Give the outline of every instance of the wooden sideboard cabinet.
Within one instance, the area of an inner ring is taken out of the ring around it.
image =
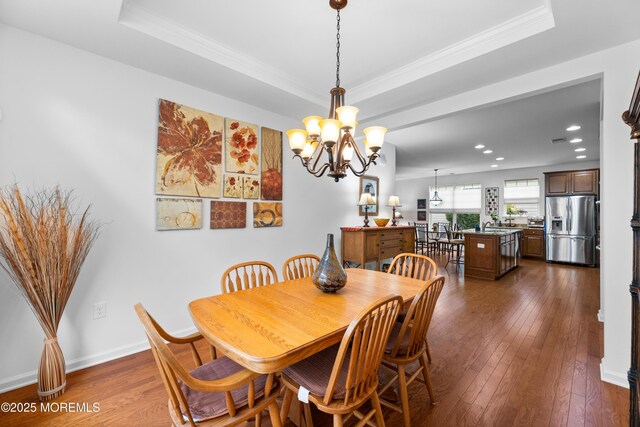
[[[366,262],[376,262],[376,270],[380,271],[382,260],[392,258],[401,253],[409,252],[413,253],[415,249],[415,226],[388,226],[386,227],[341,227],[341,250],[342,264],[349,262],[359,263],[361,268],[365,268]]]
[[[543,229],[523,229],[522,248],[522,256],[524,257],[545,259],[546,246],[545,243],[545,234]]]
[[[551,172],[545,173],[545,193],[547,196],[566,195],[599,195],[599,169],[586,169],[588,170]]]

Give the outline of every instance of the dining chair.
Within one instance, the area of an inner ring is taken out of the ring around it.
[[[284,280],[291,280],[311,276],[314,272],[321,259],[317,256],[312,254],[303,254],[288,258],[283,265],[282,271]]]
[[[434,260],[424,255],[409,253],[401,253],[392,260],[388,273],[421,280],[426,280],[430,279],[437,274],[437,266]]]
[[[456,271],[460,271],[459,270],[460,265],[464,263],[463,259],[461,256],[462,250],[464,250],[464,244],[465,242],[463,238],[456,238],[453,232],[450,227],[446,228],[447,241],[449,248],[447,263],[445,265],[445,270],[450,262],[456,265]],[[452,260],[452,256],[455,254],[455,259]]]
[[[194,343],[204,338],[198,333],[181,338],[170,335],[151,317],[141,304],[135,304],[135,310],[144,328],[162,380],[169,397],[168,408],[174,426],[228,426],[241,424],[254,417],[256,425],[260,425],[262,411],[268,409],[271,421],[274,426],[282,426],[276,400],[279,394],[280,385],[274,374],[262,375],[248,370],[225,356],[203,363]],[[174,344],[189,344],[197,368],[189,372],[177,358],[165,341]]]
[[[438,271],[436,263],[433,259],[423,255],[404,253],[396,256],[393,260],[388,272],[394,274],[425,281],[428,281],[437,275]],[[431,362],[432,358],[430,348],[425,336],[426,350],[429,362]],[[398,317],[398,321],[401,322],[406,318],[408,311],[402,310]]]
[[[382,361],[383,365],[396,371],[395,375],[378,391],[381,397],[397,380],[399,387],[401,407],[380,397],[381,404],[402,413],[405,427],[410,427],[410,417],[408,391],[408,387],[421,373],[432,405],[435,404],[435,397],[429,374],[426,358],[426,338],[437,300],[442,290],[445,280],[444,276],[437,276],[426,283],[414,298],[409,308],[407,315],[402,323],[395,323],[388,341]],[[406,366],[419,360],[419,368],[413,373],[407,373]]]
[[[415,253],[424,254],[425,249],[428,253],[436,249],[437,245],[436,240],[430,238],[429,233],[428,224],[424,223],[420,223],[414,222],[413,224],[415,228]]]
[[[221,288],[223,293],[228,293],[256,287],[271,284],[278,282],[278,278],[275,268],[269,263],[261,261],[252,261],[234,265],[230,267],[223,273],[221,281]]]
[[[304,402],[307,426],[312,426],[308,403],[312,403],[321,411],[333,415],[333,426],[340,426],[354,414],[360,419],[358,427],[370,423],[374,415],[377,426],[385,426],[377,390],[378,384],[378,372],[387,340],[402,304],[402,297],[390,295],[379,299],[368,306],[351,322],[340,343],[313,355],[283,370],[282,379],[285,386],[285,393],[282,408],[283,421],[289,410],[294,393],[299,396],[308,394],[308,401]],[[357,410],[367,401],[371,401],[371,408],[365,415]],[[345,414],[349,414],[348,418],[342,419]]]

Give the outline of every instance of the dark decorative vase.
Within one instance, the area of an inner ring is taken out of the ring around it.
[[[345,271],[337,258],[334,249],[334,238],[333,234],[327,234],[327,241],[326,250],[312,276],[312,280],[316,287],[326,293],[334,293],[345,286],[347,281],[347,276]]]

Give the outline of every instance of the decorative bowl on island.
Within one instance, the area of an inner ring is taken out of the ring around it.
[[[374,221],[378,227],[385,227],[388,223],[391,220],[388,218],[374,218]]]

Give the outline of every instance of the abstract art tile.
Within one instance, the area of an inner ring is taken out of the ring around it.
[[[271,227],[277,227],[282,226],[283,221],[282,214],[282,202],[253,202],[253,222],[254,228]]]
[[[485,190],[485,215],[497,214],[499,209],[499,187],[486,187]]]
[[[251,176],[244,176],[243,179],[243,198],[248,199],[258,199],[260,194],[260,181],[258,178]]]
[[[261,130],[261,151],[262,155],[261,176],[261,181],[262,185],[261,196],[261,200],[282,200],[283,185],[282,170],[282,143],[283,139],[282,132],[263,127]]]
[[[241,198],[243,193],[243,175],[238,175],[224,174],[224,189],[223,193],[224,197],[235,198]]]
[[[240,228],[246,228],[246,202],[216,201],[211,201],[210,226],[211,229]]]
[[[161,99],[159,105],[159,115],[156,170],[156,194],[204,197],[220,197],[221,193],[222,173],[222,142],[223,118],[219,116],[175,103]]]
[[[258,146],[258,126],[256,125],[233,119],[225,118],[225,148],[226,154],[225,171],[231,173],[258,174],[259,161]]]
[[[160,198],[156,199],[156,229],[160,231],[169,230],[176,230],[199,229],[202,227],[202,200],[196,199]]]

